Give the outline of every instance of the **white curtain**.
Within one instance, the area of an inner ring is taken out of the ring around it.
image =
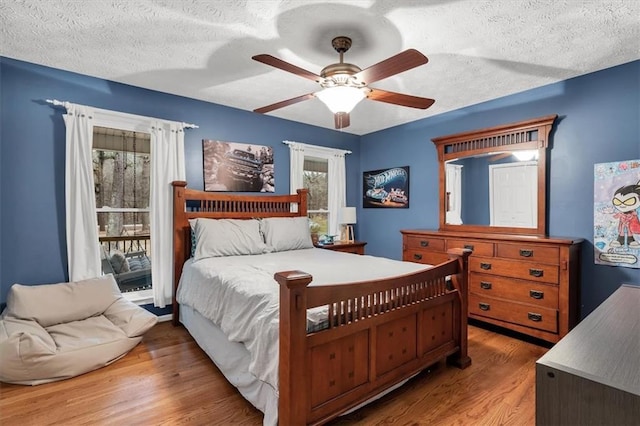
[[[330,212],[329,221],[329,231],[331,235],[340,235],[340,230],[339,215],[340,209],[346,205],[346,179],[345,156],[344,152],[335,152],[328,160],[328,180],[329,184],[328,193],[328,208]]]
[[[101,270],[100,249],[98,238],[94,183],[92,159],[92,141],[93,133],[92,116],[93,112],[87,107],[65,103],[67,113],[63,116],[66,128],[65,204],[66,208],[66,236],[69,280],[74,281],[96,277],[102,274]]]
[[[297,143],[289,143],[290,153],[290,194],[296,194],[297,190],[304,187],[304,160],[305,152],[303,146]],[[292,207],[292,211],[297,213],[297,205]]]
[[[151,170],[150,213],[152,270],[154,305],[158,307],[164,307],[171,303],[173,287],[173,216],[172,189],[171,182],[175,180],[185,180],[184,141],[184,127],[178,123],[157,121],[151,128]]]
[[[329,227],[328,231],[330,235],[340,235],[340,227],[338,213],[342,207],[346,205],[346,177],[345,156],[349,151],[318,146],[295,142],[285,141],[289,145],[290,151],[290,193],[295,194],[296,190],[303,187],[304,163],[305,156],[328,159],[328,195]]]
[[[446,191],[449,195],[446,216],[446,223],[458,225],[462,224],[461,214],[462,208],[462,185],[461,181],[462,177],[462,165],[445,164],[445,173]]]

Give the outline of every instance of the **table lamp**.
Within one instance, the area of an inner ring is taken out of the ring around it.
[[[357,223],[356,216],[356,207],[343,207],[340,211],[340,223],[345,225],[345,233],[343,241],[350,243],[352,243],[355,241],[354,236],[353,224]]]

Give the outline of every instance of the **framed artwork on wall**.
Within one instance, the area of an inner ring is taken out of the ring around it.
[[[363,208],[409,208],[409,166],[368,171],[363,173]]]
[[[212,191],[255,192],[275,192],[273,148],[269,146],[203,139],[203,157],[204,191]]]
[[[595,264],[633,268],[640,268],[640,159],[624,161],[594,164],[594,246]]]

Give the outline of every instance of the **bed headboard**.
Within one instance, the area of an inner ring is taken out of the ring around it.
[[[174,325],[178,325],[178,307],[176,299],[176,292],[184,262],[190,257],[191,245],[190,229],[188,220],[195,218],[232,219],[244,219],[274,217],[286,217],[307,216],[307,189],[298,189],[297,194],[287,195],[248,195],[201,191],[187,188],[187,182],[183,181],[172,181],[173,191],[173,235],[174,269],[173,296],[173,317]]]

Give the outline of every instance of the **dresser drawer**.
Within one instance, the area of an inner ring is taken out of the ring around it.
[[[559,276],[559,270],[558,266],[533,262],[526,262],[524,261],[518,262],[511,260],[474,256],[469,258],[469,271],[497,275],[523,279],[531,281],[552,283],[557,285]]]
[[[473,251],[473,255],[482,256],[487,256],[489,257],[494,255],[494,244],[486,242],[478,241],[471,241],[459,239],[447,239],[447,250],[453,248],[462,248],[469,249]]]
[[[551,332],[555,334],[558,330],[557,310],[524,304],[482,296],[472,293],[469,297],[469,313],[474,316],[481,317],[485,317]]]
[[[489,297],[505,299],[547,308],[552,309],[558,309],[558,287],[553,285],[536,282],[503,277],[472,272],[470,273],[469,290],[471,293],[475,293],[481,297]]]
[[[497,256],[499,257],[522,260],[553,264],[559,264],[559,247],[549,247],[532,244],[520,243],[516,244],[508,243],[497,243]]]
[[[438,251],[445,252],[445,240],[443,239],[429,237],[415,236],[405,236],[405,241],[406,249],[415,251],[416,250],[425,250]]]
[[[403,260],[418,263],[433,265],[435,265],[449,260],[449,257],[446,252],[441,252],[422,250],[403,250]]]

